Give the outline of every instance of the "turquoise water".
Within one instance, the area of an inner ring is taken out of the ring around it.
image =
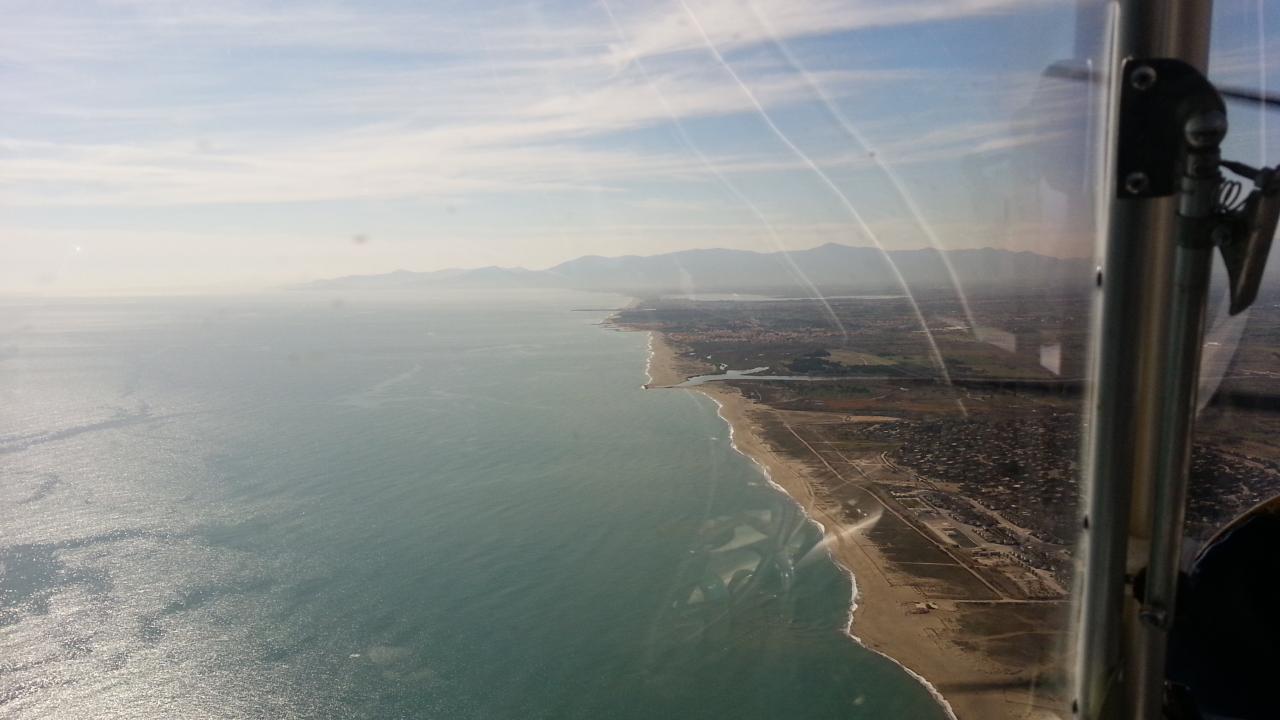
[[[606,312],[569,310],[617,305],[619,298],[529,292],[503,295],[342,300],[312,297],[3,302],[0,318],[0,716],[18,718],[941,718],[926,690],[891,663],[844,636],[850,583],[814,545],[819,533],[730,444],[712,402],[689,391],[643,391],[646,336],[599,327]]]

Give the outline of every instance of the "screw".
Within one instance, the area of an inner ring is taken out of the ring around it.
[[[1133,88],[1140,91],[1145,91],[1151,88],[1156,82],[1158,77],[1156,71],[1151,67],[1147,65],[1143,65],[1134,69],[1130,76],[1130,83]]]
[[[1096,287],[1102,287],[1103,283],[1103,270],[1101,266],[1097,266],[1095,276]]]
[[[1150,606],[1139,611],[1139,619],[1145,624],[1154,628],[1163,630],[1169,628],[1169,620],[1168,613],[1164,608],[1157,606]]]
[[[1184,135],[1188,143],[1194,148],[1200,149],[1216,147],[1223,140],[1228,128],[1226,116],[1221,112],[1214,110],[1196,114],[1188,119],[1184,127]]]
[[[1133,195],[1139,195],[1148,189],[1149,185],[1149,178],[1144,172],[1136,171],[1127,175],[1124,182],[1124,186],[1127,192]]]

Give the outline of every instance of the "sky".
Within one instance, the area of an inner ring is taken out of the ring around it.
[[[834,242],[891,249],[996,247],[1074,257],[1091,253],[1100,106],[1096,88],[1043,76],[1049,64],[1100,62],[1109,23],[1104,3],[1043,0],[615,0],[486,2],[228,0],[200,3],[171,0],[0,0],[0,287],[0,293],[163,292],[268,288],[335,275],[496,265],[544,268],[581,255],[650,254],[711,246],[774,252]],[[1264,89],[1280,70],[1280,8],[1254,0],[1218,1],[1211,76],[1234,85]],[[1233,105],[1227,156],[1253,162],[1280,156],[1279,118]]]

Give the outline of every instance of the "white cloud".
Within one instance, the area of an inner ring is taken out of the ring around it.
[[[495,27],[485,45],[504,48],[501,53],[457,56],[419,68],[345,70],[285,94],[250,92],[222,97],[166,97],[166,84],[150,90],[146,75],[127,78],[140,102],[114,101],[75,83],[68,92],[33,106],[19,97],[22,86],[0,94],[25,116],[102,124],[103,135],[122,125],[128,137],[118,142],[35,140],[13,132],[0,134],[0,181],[5,187],[0,203],[11,206],[88,205],[152,205],[289,202],[346,198],[444,196],[475,192],[596,187],[629,178],[678,179],[698,175],[689,158],[666,151],[605,150],[579,141],[665,122],[672,118],[725,116],[753,109],[747,99],[709,63],[683,62],[650,74],[667,103],[656,102],[653,88],[634,72],[618,71],[605,44],[559,56],[515,50],[493,40],[515,33]],[[141,13],[131,24],[117,18],[109,25],[139,42],[125,51],[114,38],[96,47],[93,40],[113,33],[86,29],[84,21],[70,17],[46,33],[44,51],[33,56],[56,66],[69,60],[61,49],[76,38],[80,51],[135,52],[157,37],[198,35],[203,43],[280,42],[343,46],[380,35],[374,28],[424,23],[422,19],[354,19],[344,15],[304,13],[287,29],[278,14],[229,10],[192,12],[183,3],[125,3]],[[809,100],[807,84],[795,75],[760,66],[752,84],[764,104],[778,106]],[[840,96],[916,76],[900,70],[844,70],[820,73],[818,79]],[[727,158],[724,167],[762,168],[758,158]],[[383,49],[399,47],[400,28],[386,35]],[[424,35],[428,46],[444,32]],[[195,131],[174,132],[174,122]],[[262,122],[291,129],[259,127]]]
[[[399,199],[458,204],[494,198],[547,197],[578,213],[578,221],[561,227],[492,225],[478,216],[470,245],[494,253],[505,237],[531,237],[563,254],[592,251],[588,243],[642,237],[645,247],[716,244],[742,247],[761,239],[759,224],[745,223],[698,158],[663,129],[675,119],[689,127],[716,170],[754,187],[794,188],[806,167],[757,124],[754,104],[711,58],[678,2],[613,4],[623,40],[595,1],[573,8],[533,2],[497,9],[466,2],[450,13],[431,8],[376,12],[364,4],[264,3],[246,0],[196,4],[177,0],[118,0],[88,4],[49,0],[11,12],[0,33],[0,206],[23,213],[24,220],[0,219],[2,243],[53,243],[94,234],[95,213],[120,210],[142,217],[179,218],[179,208],[226,205],[229,214],[251,206]],[[771,116],[799,126],[795,141],[845,181],[873,163],[815,113],[810,82],[781,61],[757,15],[767,18],[777,36],[803,56],[802,38],[880,27],[1012,12],[1029,4],[1012,0],[752,0],[754,8],[723,0],[690,2],[714,42]],[[860,125],[892,164],[924,166],[977,153],[998,154],[1057,140],[1064,130],[1043,118],[1079,112],[1069,105],[1043,111],[1036,122],[1018,116],[1039,79],[1017,68],[967,78],[970,106],[924,116],[882,117]],[[813,78],[835,101],[873,106],[888,92],[943,92],[959,70],[835,66],[819,56],[810,58]],[[762,198],[786,235],[818,241],[855,240],[847,225],[810,223],[828,197],[794,210]],[[157,219],[136,240],[137,247],[155,247],[166,235],[215,254],[219,245]],[[314,226],[282,223],[257,237],[272,247],[306,247],[299,238]],[[128,247],[130,232],[116,230],[110,247]],[[650,222],[606,216],[630,208]],[[706,210],[705,197],[717,197],[719,217]]]
[[[778,36],[784,40],[873,28],[973,17],[1022,9],[1037,3],[1026,0],[898,0],[894,2],[879,0],[812,0],[808,2],[785,0],[704,0],[687,3],[703,24],[712,43],[725,53],[771,40],[768,31],[755,21],[749,5],[770,22]],[[622,24],[628,35],[627,46],[614,49],[617,61],[623,64],[635,55],[644,56],[703,49],[705,42],[678,2],[654,4],[623,19]]]

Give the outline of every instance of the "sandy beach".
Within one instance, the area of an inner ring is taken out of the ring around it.
[[[649,345],[650,359],[648,365],[649,380],[646,387],[653,388],[670,387],[679,384],[689,377],[705,372],[706,368],[694,361],[679,355],[669,343],[665,341],[661,333],[654,331],[649,333]]]
[[[1061,700],[1044,689],[1045,666],[1055,664],[1057,636],[1042,632],[1043,614],[1063,611],[1061,604],[1034,604],[1010,600],[964,576],[960,565],[929,561],[937,549],[893,510],[891,501],[874,484],[875,471],[861,472],[865,481],[834,481],[814,459],[770,441],[770,434],[790,431],[796,422],[882,422],[886,416],[844,417],[775,409],[750,400],[732,386],[710,383],[691,388],[717,401],[720,414],[731,427],[736,448],[757,462],[775,483],[823,527],[831,556],[854,576],[856,591],[848,634],[863,645],[886,656],[926,681],[953,715],[961,720],[990,720],[1059,717]],[[682,354],[656,331],[651,334],[650,387],[671,386],[708,369]]]

